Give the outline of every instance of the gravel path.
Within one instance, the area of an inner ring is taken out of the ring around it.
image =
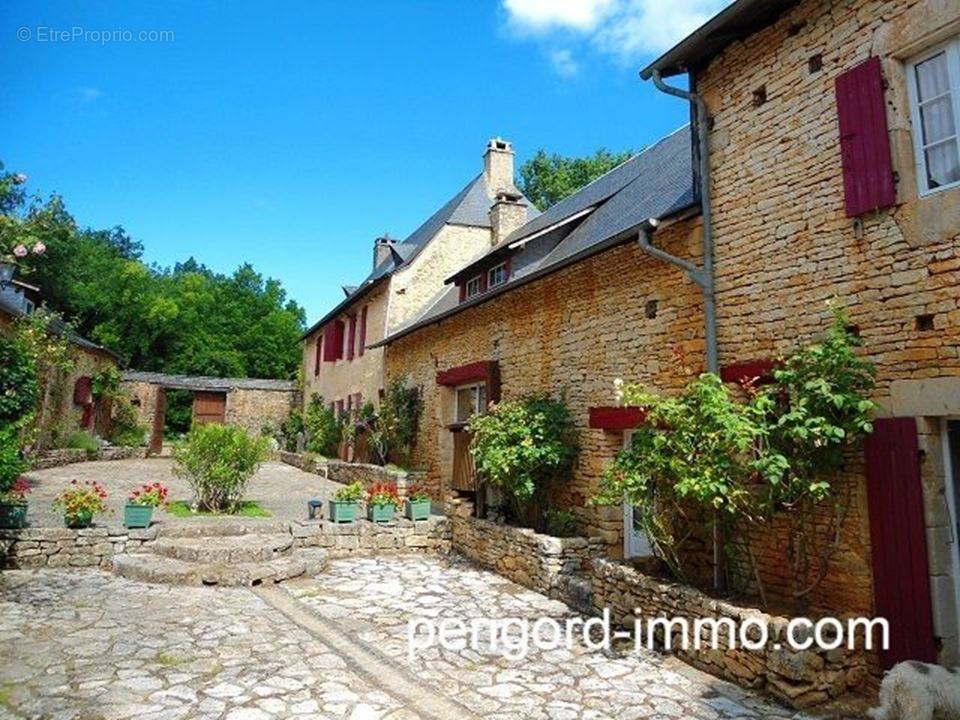
[[[119,526],[122,522],[122,510],[128,494],[138,486],[160,480],[170,489],[169,500],[192,500],[192,493],[187,483],[172,474],[173,461],[167,458],[152,458],[145,460],[127,460],[78,463],[29,473],[27,477],[32,486],[27,520],[34,526],[62,526],[62,516],[50,506],[57,494],[73,480],[95,480],[103,486],[108,495],[108,503],[113,513],[96,517],[96,524],[104,526]],[[272,520],[291,521],[306,518],[306,501],[313,498],[328,499],[341,485],[282,463],[270,461],[263,464],[248,486],[246,498],[257,502],[271,513]],[[170,523],[179,520],[163,512],[154,515],[157,520]]]

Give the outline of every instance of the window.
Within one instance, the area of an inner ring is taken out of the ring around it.
[[[956,38],[908,62],[907,71],[919,189],[921,195],[960,184],[960,141],[958,137],[957,120],[960,115],[960,39]]]
[[[322,334],[317,337],[315,348],[314,377],[319,376],[321,367],[323,335]]]
[[[487,402],[487,390],[485,382],[456,388],[456,408],[455,419],[457,423],[466,423],[473,415],[486,410]]]
[[[506,282],[508,278],[506,263],[502,263],[488,270],[488,287],[493,287]]]
[[[465,298],[470,298],[480,294],[482,290],[481,283],[482,276],[477,276],[466,282]]]

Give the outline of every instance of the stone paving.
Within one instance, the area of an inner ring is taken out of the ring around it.
[[[566,617],[567,607],[457,558],[395,556],[336,560],[318,577],[264,589],[166,587],[137,583],[94,570],[5,571],[0,578],[0,718],[49,718],[53,720],[177,719],[260,720],[295,718],[362,720],[464,719],[585,720],[648,718],[654,719],[806,718],[694,670],[676,660],[649,653],[600,653],[583,647],[534,653],[520,661],[491,652],[427,650],[410,659],[406,644],[407,620],[412,617],[449,618]]]
[[[95,518],[98,525],[119,526],[122,521],[122,510],[129,492],[141,485],[159,480],[170,489],[169,500],[192,500],[192,492],[185,481],[172,475],[173,461],[167,458],[85,462],[32,472],[27,475],[32,487],[27,520],[33,526],[62,526],[62,516],[50,507],[56,495],[73,480],[95,480],[105,488],[112,513]],[[271,513],[271,519],[289,522],[306,518],[306,501],[313,498],[327,500],[341,485],[279,462],[270,461],[263,464],[249,484],[246,499],[255,501]],[[163,522],[188,522],[193,519],[180,520],[159,510],[154,517]]]

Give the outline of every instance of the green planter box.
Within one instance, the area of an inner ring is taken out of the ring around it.
[[[336,523],[347,523],[352,522],[356,519],[358,503],[354,501],[329,500],[330,516],[330,520]]]
[[[407,500],[405,503],[405,513],[407,518],[411,520],[424,520],[428,519],[431,511],[431,502],[429,499],[421,501],[413,501]]]
[[[27,509],[27,503],[0,503],[0,528],[15,529],[26,527]]]
[[[394,519],[395,511],[395,506],[391,504],[389,505],[372,505],[368,506],[368,517],[371,521],[379,523],[392,521]]]
[[[150,526],[154,509],[153,506],[133,504],[127,503],[124,508],[124,526],[127,528],[146,528]]]
[[[93,513],[89,512],[81,512],[76,515],[64,516],[64,520],[66,527],[73,529],[81,529],[89,527],[92,523],[93,517]]]

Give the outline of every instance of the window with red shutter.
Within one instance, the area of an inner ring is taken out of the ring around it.
[[[319,376],[320,372],[322,357],[323,336],[322,334],[317,337],[315,347],[315,353],[314,376]]]
[[[367,316],[368,306],[364,306],[361,311],[360,322],[358,355],[363,357],[365,350],[367,323]]]
[[[895,204],[896,197],[885,104],[881,63],[879,57],[873,57],[836,77],[835,90],[838,115],[846,213],[849,218]]]
[[[347,342],[346,357],[348,361],[353,360],[355,353],[355,346],[357,326],[357,319],[356,314],[349,316],[349,325]]]

